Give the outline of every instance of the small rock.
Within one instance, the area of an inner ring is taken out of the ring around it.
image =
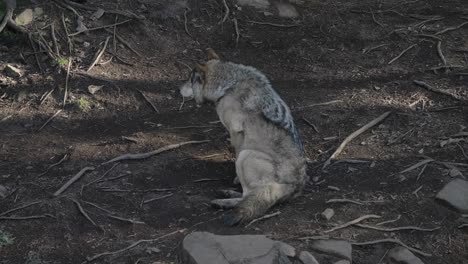
[[[334,210],[332,208],[328,208],[324,210],[321,214],[322,217],[328,221],[329,220],[334,216]]]
[[[280,18],[281,17],[290,18],[294,18],[298,16],[298,13],[295,7],[292,5],[286,2],[282,2],[284,3],[279,3],[276,5],[279,13]]]
[[[237,0],[237,1],[239,5],[250,6],[262,9],[266,8],[270,6],[270,4],[268,0]]]
[[[463,213],[468,213],[468,181],[460,179],[455,179],[450,182],[443,187],[441,191],[436,195],[436,199],[437,199],[447,204],[457,210]]]
[[[422,261],[406,248],[399,246],[390,250],[387,255],[387,259],[389,262],[389,264],[424,264]]]
[[[90,94],[94,94],[93,95],[104,87],[103,85],[89,85],[88,87],[88,91]]]
[[[310,245],[313,249],[323,253],[332,255],[349,260],[352,260],[352,246],[349,242],[342,240],[335,240],[332,239],[328,240],[316,240]]]
[[[33,21],[33,10],[31,9],[26,9],[22,12],[17,16],[16,15],[15,21],[17,25],[22,26],[29,24]]]
[[[457,168],[453,167],[455,168],[451,168],[449,171],[449,176],[452,177],[461,177],[463,178],[464,176],[462,172]]]
[[[37,8],[34,8],[33,13],[34,18],[36,18],[42,16],[44,13],[43,8],[39,7],[35,7]]]
[[[23,73],[20,69],[8,64],[4,69],[5,76],[6,75],[10,77],[16,78],[21,77]]]
[[[155,247],[149,247],[146,249],[146,253],[151,254],[156,253],[160,253],[161,251],[159,248]]]
[[[91,15],[90,19],[93,20],[97,20],[102,17],[105,11],[103,9],[99,8]]]
[[[319,263],[314,256],[310,253],[306,251],[301,251],[298,257],[300,261],[304,264],[319,264]]]
[[[5,198],[8,193],[8,191],[6,187],[2,185],[0,185],[0,196],[1,198]]]

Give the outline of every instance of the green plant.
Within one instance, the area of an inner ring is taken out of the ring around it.
[[[69,65],[68,64],[68,59],[62,57],[58,57],[56,61],[58,65],[63,66]]]
[[[90,110],[91,108],[90,102],[83,97],[81,97],[77,102],[78,107],[83,111],[86,112]]]
[[[0,231],[0,247],[1,247],[13,244],[14,240],[14,237],[10,234],[1,230]]]

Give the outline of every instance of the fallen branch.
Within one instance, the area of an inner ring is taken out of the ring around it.
[[[375,215],[365,215],[358,218],[348,222],[341,225],[339,225],[331,229],[324,231],[324,233],[328,233],[333,232],[337,230],[342,229],[347,227],[358,223],[367,219],[370,219],[381,218],[381,216]]]
[[[329,199],[327,202],[326,200],[326,204],[333,203],[351,203],[359,205],[363,205],[363,203],[361,202],[348,199]]]
[[[314,107],[317,106],[321,106],[333,104],[344,102],[341,100],[333,100],[331,101],[322,103],[318,103],[309,105],[296,108],[295,108],[290,111],[294,112],[302,110],[306,108]]]
[[[223,2],[223,3],[225,10],[225,14],[221,22],[219,23],[223,23],[227,20],[230,13],[230,10],[228,5],[227,4],[226,0],[222,0]]]
[[[95,223],[87,213],[78,201],[75,199],[70,198],[75,205],[76,205],[83,216],[93,225],[98,228],[102,230],[102,228]]]
[[[464,99],[460,96],[449,92],[444,90],[438,89],[429,85],[422,81],[417,80],[413,80],[413,84],[414,83],[419,86],[433,92],[443,94],[452,97],[452,98],[457,100],[464,101]]]
[[[115,219],[121,221],[130,223],[135,224],[144,224],[146,223],[141,221],[130,219],[128,219],[112,215],[108,215],[109,218]]]
[[[404,55],[407,52],[416,46],[418,44],[414,44],[410,46],[404,50],[398,55],[388,62],[388,65],[392,64],[394,62]]]
[[[140,57],[143,57],[143,55],[136,50],[124,39],[119,35],[117,34],[115,34],[116,39],[124,45],[134,53]],[[110,33],[113,34],[114,34],[113,31],[110,30],[106,28],[105,30]]]
[[[103,163],[102,164],[102,165],[119,161],[126,160],[130,160],[145,159],[154,155],[156,155],[169,150],[175,149],[188,144],[199,144],[208,142],[211,140],[204,140],[202,141],[189,141],[181,143],[176,144],[172,144],[147,153],[141,153],[133,154],[131,153],[122,155]]]
[[[85,30],[80,31],[73,33],[71,33],[67,36],[75,36],[82,33],[96,30],[108,28],[123,24],[129,22],[133,20],[131,19],[127,19],[129,20],[126,20],[112,24],[106,25],[101,26],[92,28],[88,28]]]
[[[332,159],[333,159],[341,153],[347,144],[355,138],[369,129],[382,121],[386,118],[391,114],[391,111],[390,111],[383,114],[377,118],[368,123],[348,136],[328,159],[324,164],[322,168],[322,170],[326,168],[331,163]]]
[[[366,228],[369,229],[376,230],[384,232],[390,232],[406,230],[413,230],[425,232],[432,232],[440,229],[440,227],[430,228],[423,228],[412,226],[395,227],[391,228],[384,228],[376,226],[372,226],[363,224],[356,224],[354,225],[362,228]]]
[[[47,173],[50,169],[59,165],[69,158],[70,156],[69,152],[68,154],[67,152],[59,161],[53,164],[49,165],[45,171],[37,176],[37,177],[41,177]]]
[[[186,33],[189,37],[193,38],[193,37],[189,32],[187,23],[187,19],[188,21],[187,16],[188,8],[186,8],[184,12],[184,29]]]
[[[316,133],[319,133],[319,131],[317,127],[315,126],[317,125],[315,125],[305,118],[302,118],[303,121],[308,125],[313,128]]]
[[[463,23],[457,26],[453,27],[449,27],[440,31],[437,32],[433,35],[438,35],[443,34],[447,32],[456,30],[466,25],[467,23],[468,25],[468,22],[463,22]]]
[[[423,256],[429,257],[433,255],[432,254],[426,253],[417,249],[413,248],[408,246],[399,240],[397,239],[386,238],[388,239],[383,239],[371,241],[361,242],[351,242],[352,245],[359,246],[371,245],[381,243],[393,243],[398,244],[413,252],[414,252]]]
[[[98,63],[105,52],[109,41],[110,40],[110,36],[106,38],[103,48],[99,50],[95,57],[95,58],[90,66],[87,70],[87,72],[88,72]]]
[[[38,219],[50,217],[55,218],[52,215],[48,214],[44,214],[42,215],[24,216],[16,216],[8,217],[0,216],[0,220],[25,220]]]
[[[155,198],[150,199],[142,201],[141,205],[149,203],[154,201],[163,199],[173,196],[173,193],[168,193],[170,194],[160,196]]]
[[[53,194],[56,198],[58,196],[66,190],[71,185],[83,176],[87,171],[91,171],[95,169],[94,167],[86,167],[81,170],[73,177],[68,181],[58,190]]]
[[[438,55],[440,58],[443,64],[443,65],[447,65],[447,62],[444,55],[443,54],[441,47],[442,42],[440,41],[438,41],[436,46]]]
[[[59,110],[46,121],[37,131],[39,132],[40,131],[51,121],[63,110],[61,109]]]
[[[0,216],[3,216],[16,211],[26,208],[39,203],[41,203],[44,201],[36,201],[34,202],[33,202],[17,207],[6,211],[2,213],[0,213]]]
[[[413,165],[406,169],[404,169],[404,170],[397,173],[395,174],[402,174],[410,171],[420,167],[421,166],[422,166],[434,161],[435,160],[428,158],[430,159],[426,159],[419,162]]]
[[[146,101],[146,102],[150,104],[151,108],[152,107],[155,112],[159,114],[160,113],[156,106],[152,103],[149,99],[141,90],[137,89],[139,92],[143,97]]]
[[[418,181],[424,172],[427,167],[427,164],[424,165],[424,166],[418,174],[417,177],[417,181]]]
[[[232,19],[233,22],[236,35],[236,46],[237,46],[239,41],[240,35],[238,24],[237,19],[235,18]]]
[[[391,220],[384,221],[379,223],[375,224],[377,226],[384,225],[386,224],[395,222],[401,219],[401,215],[398,215],[395,219]]]
[[[248,223],[245,227],[247,227],[259,221],[267,219],[280,215],[281,213],[282,212],[278,211],[276,212],[262,216],[262,217],[255,219]]]
[[[112,255],[121,253],[128,250],[133,248],[143,243],[150,243],[155,242],[172,235],[179,233],[183,233],[187,230],[185,229],[181,229],[161,236],[153,239],[146,239],[137,241],[126,247],[122,249],[116,251],[108,252],[104,252],[96,255],[92,257],[88,257],[87,260],[89,262],[93,261],[104,256]]]

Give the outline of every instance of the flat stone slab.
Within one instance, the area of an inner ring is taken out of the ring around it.
[[[249,264],[263,264],[292,263],[287,257],[296,257],[295,249],[291,246],[283,242],[272,240],[263,235],[237,235],[223,236],[205,232],[193,232],[185,237],[182,244],[182,263],[191,264],[232,264],[236,263]]]
[[[311,244],[311,248],[322,253],[328,254],[331,255],[351,261],[352,259],[352,246],[349,242],[342,240],[335,240],[331,239],[329,240],[316,240]]]
[[[443,187],[436,196],[436,198],[446,204],[462,213],[468,213],[468,181],[460,179],[455,179],[450,182]]]
[[[389,264],[424,264],[422,261],[406,248],[399,246],[392,249],[388,252],[387,257]]]

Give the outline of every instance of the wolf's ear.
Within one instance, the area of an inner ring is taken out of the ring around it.
[[[220,60],[220,58],[218,54],[211,48],[208,48],[207,50],[207,54],[208,60]]]

